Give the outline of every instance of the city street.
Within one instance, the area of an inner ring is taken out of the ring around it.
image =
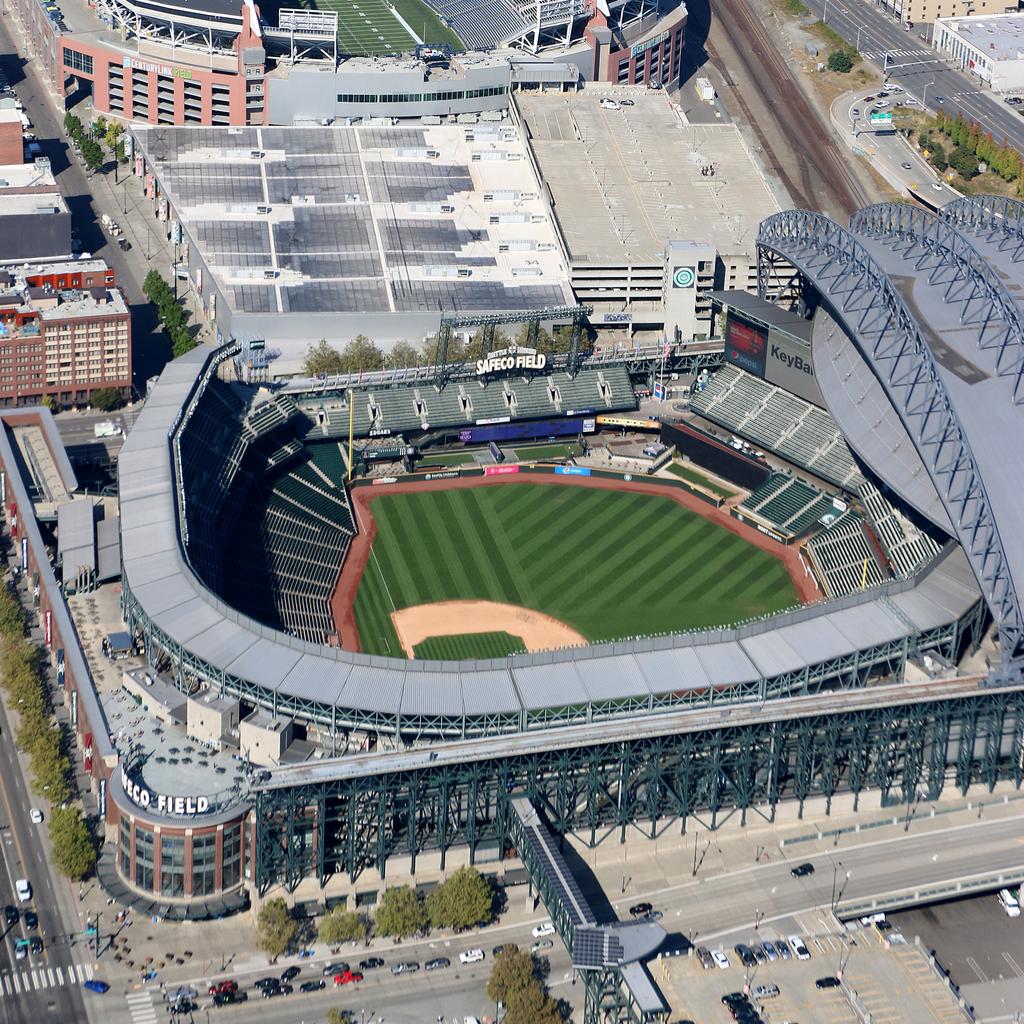
[[[920,37],[923,29],[920,25],[909,31],[876,5],[865,0],[805,0],[811,11],[858,49],[864,58],[882,69],[886,54],[890,55],[887,80],[895,81],[932,111],[942,108],[980,122],[997,137],[1003,138],[1024,152],[1024,118],[968,74],[951,67],[946,55],[939,55]]]

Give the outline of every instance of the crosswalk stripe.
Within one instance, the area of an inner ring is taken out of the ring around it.
[[[84,967],[86,978],[86,980],[92,980],[94,973],[93,968],[91,964],[85,964]]]
[[[21,988],[19,978],[17,974],[12,974],[12,980],[14,987],[15,993],[21,993]]]
[[[57,984],[62,985],[64,984],[64,980],[61,966],[58,966],[55,968],[57,980]]]
[[[140,1003],[152,1004],[152,998],[151,993],[144,991],[127,994],[126,998],[129,1003],[135,1002]]]
[[[47,968],[46,973],[49,987],[51,987],[55,985],[54,973],[52,968]]]
[[[37,970],[31,970],[31,977],[34,988],[39,989],[45,987],[44,980],[41,980]]]
[[[10,976],[4,975],[3,979],[5,988],[6,994],[12,994],[12,984]]]

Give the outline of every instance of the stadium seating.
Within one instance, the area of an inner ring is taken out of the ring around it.
[[[706,418],[851,493],[858,493],[864,480],[837,426],[827,412],[781,389],[734,366],[726,364],[710,378],[706,386],[691,397],[692,408]]]
[[[862,520],[856,514],[848,512],[842,516],[829,528],[808,541],[804,548],[828,596],[838,597],[861,590],[862,584],[872,586],[884,581],[885,575],[879,566],[864,532]]]
[[[872,483],[866,481],[860,490],[861,498],[873,529],[889,560],[894,573],[901,576],[911,576],[926,562],[935,557],[942,548],[937,542],[919,529],[893,506]]]
[[[740,503],[741,507],[759,518],[776,531],[788,537],[798,537],[817,523],[819,519],[833,508],[832,499],[815,488],[797,479],[780,474],[773,474],[768,481]]]
[[[515,6],[507,0],[428,0],[429,6],[446,20],[470,50],[491,50],[526,34],[531,26]]]

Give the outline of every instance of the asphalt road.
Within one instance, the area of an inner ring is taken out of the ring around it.
[[[891,54],[888,78],[899,83],[909,93],[933,110],[942,108],[980,122],[998,138],[1002,137],[1024,152],[1024,118],[969,75],[951,66],[945,56],[941,56],[920,38],[921,26],[916,26],[910,32],[876,6],[863,0],[806,0],[806,4],[817,17],[823,16],[827,24],[860,50],[863,56],[881,68],[884,63],[884,54]]]
[[[67,1022],[86,1021],[81,982],[84,973],[76,968],[65,928],[61,921],[54,886],[62,883],[52,877],[40,832],[46,825],[33,825],[28,812],[35,803],[28,792],[14,746],[13,735],[5,711],[0,706],[0,848],[4,863],[0,876],[0,904],[35,910],[40,921],[36,933],[44,940],[43,956],[17,961],[14,956],[14,939],[32,936],[22,921],[5,928],[0,946],[0,1024],[39,1024],[44,1021]],[[13,884],[16,878],[28,878],[33,888],[33,900],[27,904],[18,904]]]

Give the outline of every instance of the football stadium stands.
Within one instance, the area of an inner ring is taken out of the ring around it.
[[[532,26],[509,0],[428,0],[429,5],[447,22],[469,49],[486,51],[494,49],[527,33]]]
[[[440,391],[426,382],[414,382],[388,389],[354,391],[353,433],[358,438],[380,433],[403,434],[447,427],[468,427],[479,421],[498,418],[528,419],[636,409],[637,400],[625,366],[581,370],[574,378],[562,372],[542,377],[509,379],[482,384],[474,381],[453,383]],[[313,394],[300,399],[298,407],[309,419],[307,438],[340,438],[349,436],[348,394],[326,393],[321,398]]]
[[[857,493],[864,480],[837,426],[827,412],[777,387],[734,366],[726,364],[711,377],[706,386],[691,398],[692,408],[706,418],[767,449],[851,493]]]
[[[768,481],[740,503],[740,507],[754,518],[760,520],[772,530],[788,538],[799,537],[813,527],[822,517],[833,511],[833,499],[822,492],[798,479],[781,474],[773,474]]]
[[[804,548],[820,581],[829,597],[840,597],[883,582],[886,577],[876,560],[864,531],[863,522],[855,513],[847,512],[829,528],[808,541]]]

